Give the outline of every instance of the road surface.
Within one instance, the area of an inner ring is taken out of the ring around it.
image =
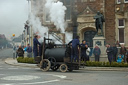
[[[128,85],[128,72],[110,71],[90,71],[82,70],[70,72],[64,73],[59,72],[61,71],[53,72],[54,71],[43,72],[38,68],[23,67],[15,66],[8,65],[4,63],[4,59],[11,57],[12,57],[12,50],[10,49],[5,49],[0,51],[0,85],[44,85],[42,84],[49,85]]]

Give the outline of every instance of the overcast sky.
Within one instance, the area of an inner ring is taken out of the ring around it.
[[[11,34],[16,34],[14,35],[18,36],[22,33],[24,28],[24,24],[28,17],[28,4],[27,0],[0,0],[0,34],[5,34],[6,37],[9,38],[13,35]]]

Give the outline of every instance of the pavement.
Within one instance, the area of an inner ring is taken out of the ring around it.
[[[8,58],[6,60],[5,58],[5,63],[10,65],[17,66],[28,67],[37,68],[37,65],[35,64],[22,63],[18,63],[17,60],[18,59]]]
[[[128,72],[128,67],[83,67],[85,68],[80,68],[80,70],[93,71],[123,71]],[[18,63],[16,59],[11,58],[7,58],[6,60],[5,58],[5,63],[11,65],[16,66],[29,67],[36,68],[39,67],[35,64],[22,63]]]

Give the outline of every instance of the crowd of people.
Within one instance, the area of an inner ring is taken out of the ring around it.
[[[89,57],[90,49],[87,44],[85,40],[84,39],[80,45],[79,36],[76,37],[76,38],[71,41],[70,41],[68,45],[71,45],[71,62],[78,62],[79,60],[87,62],[85,61],[89,61]],[[78,57],[81,56],[81,58]],[[80,54],[80,55],[79,56],[79,54]]]
[[[111,63],[112,62],[119,62],[117,63],[125,62],[126,63],[127,62],[128,64],[128,52],[125,46],[123,45],[125,44],[119,45],[121,44],[115,44],[112,46],[109,44],[106,45],[107,49],[106,51],[107,53],[109,62]],[[118,48],[120,45],[120,50],[118,50],[117,46]]]
[[[29,57],[30,58],[34,56],[34,60],[37,61],[39,61],[37,58],[37,57],[42,55],[42,49],[41,45],[38,40],[38,36],[36,35],[35,34],[33,41],[33,48],[29,45],[31,44],[27,44],[27,46],[23,46],[19,45],[20,46],[15,46],[13,49],[14,52],[15,50],[15,56],[14,54],[15,58],[19,57],[23,57],[24,59],[24,56]],[[42,57],[38,57],[40,58]],[[38,63],[40,62],[36,62]],[[26,54],[27,55],[25,55],[25,54]],[[41,60],[42,59],[40,59],[40,60]]]
[[[76,38],[72,40],[69,44],[72,45],[71,48],[71,62],[75,61],[76,62],[80,59],[82,60],[80,61],[89,61],[90,56],[89,55],[91,50],[90,49],[87,44],[85,40],[84,39],[80,45],[79,41],[80,43],[79,38],[79,36],[76,37]],[[106,45],[107,48],[106,51],[108,57],[108,61],[111,63],[112,62],[119,62],[117,63],[126,62],[124,63],[128,62],[128,53],[126,48],[123,43],[121,46],[118,42],[112,46],[109,44]],[[95,61],[99,61],[98,62],[100,61],[101,50],[99,46],[97,45],[93,48],[92,52],[94,55]],[[118,48],[117,47],[121,47],[118,51]],[[79,57],[80,55],[80,58]]]
[[[92,50],[91,52],[91,50],[88,46],[85,40],[84,39],[80,45],[79,36],[76,37],[76,38],[71,41],[70,41],[68,45],[70,45],[71,51],[70,50],[71,54],[70,52],[71,60],[71,62],[78,62],[80,60],[85,62],[90,60],[90,53],[92,52],[94,56],[96,62],[97,61],[99,62],[100,60],[101,50],[99,46],[97,44]],[[106,52],[108,56],[108,60],[110,63],[113,62],[117,62],[119,63],[124,62],[128,62],[128,53],[125,46],[123,45],[125,44],[120,45],[118,42],[112,46],[109,44],[106,45],[107,49],[106,48]],[[36,34],[33,40],[33,46],[34,60],[36,61],[40,61],[36,59],[38,58],[37,57],[42,55],[42,47],[38,40],[38,36]],[[20,46],[18,47],[20,48],[16,49],[16,59],[17,57],[17,56],[22,57],[24,57],[24,53],[27,52],[27,57],[32,57],[32,47],[28,44],[27,46],[23,48],[24,47]],[[119,51],[117,47],[121,47]],[[39,58],[41,58],[40,56]]]
[[[20,45],[16,47],[15,48],[16,53],[15,57],[17,58],[18,57],[24,57],[25,52],[27,52],[27,57],[32,57],[32,48],[28,43],[28,45],[23,47],[23,46]]]

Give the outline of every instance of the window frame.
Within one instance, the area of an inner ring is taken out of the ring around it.
[[[119,18],[118,20],[118,37],[119,43],[124,43],[125,42],[125,19],[123,18]],[[122,42],[120,42],[120,31],[119,30],[122,29],[124,30],[124,36],[123,34],[124,38],[123,36],[124,40],[123,38],[124,41]],[[119,26],[119,20],[120,20],[123,19],[123,22],[124,26]]]
[[[124,3],[128,3],[128,1],[124,0]]]
[[[67,16],[67,12],[66,11],[68,10],[65,11],[65,21],[71,21],[72,19],[72,0],[70,0],[70,4],[66,4],[66,1],[64,0],[58,0],[64,3],[63,4],[67,7],[65,8],[70,7],[70,19],[68,19],[66,18]]]
[[[70,19],[67,18],[67,12],[66,12],[66,14],[65,14],[65,19],[66,21],[71,21],[71,17],[72,17],[72,9],[71,9],[71,6],[68,5],[67,8],[69,7],[70,8]],[[66,10],[67,11],[67,10]]]
[[[118,37],[119,43],[125,43],[125,33],[125,28],[118,28]],[[119,30],[122,29],[124,30],[124,36],[123,34],[124,38],[123,40],[124,40],[123,42],[120,42],[120,35]]]
[[[125,28],[125,19],[121,18],[119,19],[118,20],[118,28]],[[123,22],[124,26],[119,26],[119,20],[120,20],[123,19]]]
[[[121,4],[121,0],[120,2],[117,0],[117,4]]]
[[[47,20],[47,14],[45,14],[45,22],[51,22],[51,20]]]

